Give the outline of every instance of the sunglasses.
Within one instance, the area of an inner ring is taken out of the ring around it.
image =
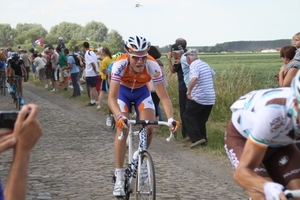
[[[135,60],[136,61],[143,61],[147,58],[148,54],[149,53],[147,53],[143,55],[139,55],[129,54],[131,58]]]

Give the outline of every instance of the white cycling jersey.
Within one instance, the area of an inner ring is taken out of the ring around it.
[[[294,114],[294,100],[296,99],[290,87],[280,88],[268,89],[253,91],[243,96],[230,107],[233,112],[231,120],[232,119],[233,124],[242,136],[249,139],[251,143],[259,147],[264,148],[272,147],[273,148],[284,146],[293,143],[297,140],[295,133],[297,130],[297,123]]]

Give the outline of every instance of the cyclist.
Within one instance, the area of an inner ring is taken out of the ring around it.
[[[152,57],[148,55],[147,51],[151,44],[144,37],[137,36],[131,37],[124,43],[126,53],[120,57],[114,63],[112,67],[109,97],[109,106],[114,114],[118,125],[116,136],[114,142],[114,152],[116,165],[116,169],[115,173],[116,177],[116,181],[112,195],[120,197],[125,195],[124,188],[124,162],[126,151],[126,138],[120,141],[118,137],[122,128],[128,128],[124,122],[129,116],[129,111],[131,102],[135,102],[135,109],[139,116],[139,120],[155,120],[155,115],[154,104],[149,90],[146,84],[152,79],[158,95],[162,103],[167,116],[171,131],[175,132],[178,128],[178,126],[173,127],[172,122],[176,122],[179,126],[179,123],[173,119],[173,108],[167,92],[164,85],[161,69],[157,63]],[[147,146],[150,145],[153,135],[152,127],[148,125],[147,130]]]
[[[228,157],[235,170],[234,174],[234,178],[237,183],[246,190],[251,199],[286,200],[282,192],[285,187],[292,190],[296,189],[300,189],[300,152],[294,143],[300,140],[300,131],[299,127],[300,115],[300,109],[299,105],[300,101],[300,72],[299,70],[292,82],[291,88],[287,87],[253,91],[243,96],[231,106],[232,114],[231,120],[228,124],[225,139],[225,149]]]
[[[23,97],[23,89],[22,85],[23,79],[22,75],[24,75],[24,82],[27,82],[27,72],[23,61],[20,57],[15,51],[14,53],[12,53],[11,57],[9,57],[7,61],[6,74],[7,77],[19,76],[19,87],[21,96],[20,99],[20,105],[24,105],[25,103]],[[8,78],[8,81],[10,85],[9,89],[9,93],[14,93],[14,89],[13,85],[14,83],[14,79],[12,78]]]

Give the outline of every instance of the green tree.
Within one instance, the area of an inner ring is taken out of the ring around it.
[[[4,47],[9,46],[13,46],[14,31],[11,27],[10,24],[0,24],[0,46]]]
[[[108,35],[107,40],[107,44],[112,54],[114,54],[118,52],[123,52],[124,46],[124,42],[122,36],[117,32],[119,31],[113,30],[112,29]]]
[[[51,36],[51,43],[53,43],[54,42],[52,38],[53,36],[57,39],[55,39],[55,43],[58,43],[58,37],[63,37],[63,41],[67,44],[69,40],[74,39],[84,39],[81,37],[82,27],[82,26],[76,23],[64,22],[62,22],[57,25],[51,28],[50,32],[49,33]],[[49,38],[50,40],[50,36],[48,36]]]
[[[102,42],[106,40],[108,32],[108,28],[101,22],[91,21],[93,22],[89,22],[85,27],[83,27],[81,34],[81,38],[83,38],[85,40],[89,40],[98,42]]]
[[[18,23],[15,30],[16,34],[16,36],[23,35],[25,35],[30,41],[34,41],[41,37],[44,38],[47,34],[48,33],[46,29],[40,24],[30,23],[23,23],[25,24]]]

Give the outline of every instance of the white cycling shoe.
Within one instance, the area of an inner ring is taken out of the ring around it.
[[[124,181],[120,181],[116,182],[114,186],[113,195],[116,197],[121,197],[125,196],[125,192],[124,187],[125,183],[124,185]]]

